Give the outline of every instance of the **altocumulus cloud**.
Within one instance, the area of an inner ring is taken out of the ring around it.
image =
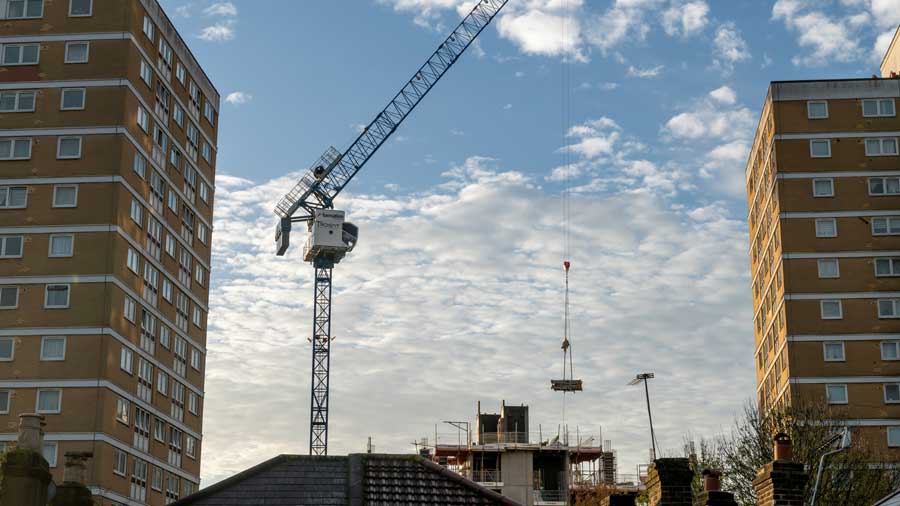
[[[534,423],[552,433],[561,421],[560,397],[549,391],[549,379],[560,375],[562,250],[558,198],[532,178],[489,158],[473,157],[445,172],[441,183],[418,193],[343,194],[340,205],[361,229],[361,244],[335,271],[334,334],[330,447],[333,454],[362,451],[369,435],[380,452],[411,452],[413,439],[432,434],[441,419],[471,420],[477,399],[491,410],[502,400],[531,403]],[[746,227],[715,202],[693,209],[675,205],[651,192],[614,191],[577,194],[572,205],[574,333],[575,371],[585,380],[586,392],[567,399],[570,426],[612,440],[619,451],[623,471],[646,459],[648,445],[642,391],[623,386],[637,372],[654,369],[659,379],[653,385],[655,419],[663,448],[679,448],[686,429],[706,434],[722,430],[753,392],[751,305],[747,278]],[[299,259],[299,245],[285,258],[274,256],[272,206],[299,174],[258,182],[221,175],[217,177],[216,207],[204,429],[204,486],[281,452],[306,452],[312,284],[311,268]],[[583,126],[577,136],[602,135],[615,127],[603,121]]]

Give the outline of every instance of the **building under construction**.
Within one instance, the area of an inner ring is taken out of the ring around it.
[[[541,426],[536,429],[530,425],[528,405],[508,406],[504,400],[499,413],[482,413],[480,403],[473,428],[469,422],[444,422],[457,427],[458,433],[439,434],[436,430],[434,444],[423,446],[422,455],[474,481],[526,506],[553,505],[563,506],[570,503],[570,495],[578,488],[617,484],[616,456],[609,441],[602,441],[601,436],[568,431],[565,427],[553,427],[552,432]]]

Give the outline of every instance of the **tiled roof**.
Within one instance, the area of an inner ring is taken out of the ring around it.
[[[416,456],[396,455],[359,454],[346,457],[328,457],[281,455],[176,502],[171,506],[271,506],[278,505],[301,506],[405,506],[419,505],[442,506],[519,506],[518,504],[451,471]]]

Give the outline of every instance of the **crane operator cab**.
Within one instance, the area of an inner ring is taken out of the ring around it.
[[[316,210],[312,218],[307,222],[308,234],[306,243],[303,252],[304,261],[311,262],[318,258],[326,258],[337,264],[349,252],[355,247],[358,239],[358,227],[348,222],[344,222],[345,215],[344,211],[328,209]]]

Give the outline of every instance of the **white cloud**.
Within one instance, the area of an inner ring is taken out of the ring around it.
[[[718,28],[715,35],[714,42],[717,56],[725,60],[729,63],[733,63],[745,60],[750,58],[750,53],[746,42],[734,23],[726,23]]]
[[[728,105],[734,104],[737,100],[737,96],[733,89],[726,85],[721,87],[714,90],[709,93],[710,97],[719,102]]]
[[[900,22],[900,1],[896,0],[871,0],[871,5],[870,9],[872,14],[872,18],[879,27],[896,29]]]
[[[253,99],[253,96],[249,94],[240,91],[236,91],[228,94],[225,99],[226,102],[233,105],[241,105],[245,104],[249,102]]]
[[[237,17],[238,13],[237,7],[231,2],[218,2],[212,4],[203,10],[204,14],[208,16]]]
[[[879,35],[876,40],[873,48],[872,57],[873,62],[880,64],[882,61],[893,40],[896,30],[897,29],[891,29]]]
[[[627,69],[627,74],[629,77],[642,78],[653,78],[658,77],[665,67],[664,65],[659,65],[654,67],[644,68],[638,68],[632,65]]]
[[[514,10],[501,15],[497,22],[497,29],[501,36],[512,41],[526,54],[549,56],[570,56],[577,61],[586,61],[586,56],[581,50],[582,39],[580,22],[566,13],[556,12],[552,10],[532,9],[522,11]]]
[[[806,0],[777,0],[773,7],[772,19],[783,21],[786,27],[798,33],[798,45],[807,50],[807,54],[795,56],[792,60],[795,65],[810,66],[817,66],[830,62],[850,62],[858,60],[863,56],[859,30],[868,24],[868,14],[864,12],[838,13],[832,15],[814,8],[823,7],[818,3],[813,3]],[[869,6],[881,14],[887,4],[877,0],[873,0]],[[866,7],[866,2],[843,2],[850,8]],[[890,14],[889,19],[899,14]],[[885,19],[879,18],[877,13],[874,19]]]
[[[505,110],[509,110],[513,108],[513,105],[510,103],[508,103],[503,106],[504,111]]]
[[[194,4],[190,3],[186,3],[188,4],[181,5],[175,8],[174,11],[175,16],[185,18],[191,18],[191,10]]]
[[[542,189],[522,173],[500,167],[489,159],[474,157],[447,172],[447,182],[416,194],[342,195],[337,204],[362,231],[360,245],[336,269],[329,450],[336,455],[362,451],[370,434],[379,452],[410,452],[410,440],[429,434],[444,419],[470,420],[477,399],[489,410],[499,408],[500,399],[531,404],[532,425],[556,426],[560,422],[559,397],[547,388],[548,379],[558,375],[559,327],[562,317],[562,247],[558,195]],[[585,392],[567,402],[568,423],[581,431],[611,439],[625,470],[646,459],[644,393],[623,385],[637,371],[651,367],[662,380],[653,385],[655,425],[663,449],[680,447],[685,426],[706,434],[718,432],[754,391],[752,309],[747,271],[746,226],[714,203],[676,210],[655,195],[638,193],[594,195],[582,192],[572,199],[572,283],[575,371],[585,379]],[[284,258],[274,256],[272,204],[298,175],[259,183],[218,175],[206,379],[204,453],[202,474],[207,485],[280,453],[305,453],[309,392],[307,329],[311,319],[312,269],[300,262],[297,247]],[[628,170],[652,176],[660,168],[638,160]],[[704,399],[703,410],[683,410],[700,398]],[[240,451],[233,451],[236,438],[242,441]],[[619,406],[613,415],[606,406]]]
[[[709,11],[709,7],[705,1],[700,0],[682,4],[674,3],[667,9],[663,12],[662,19],[663,26],[666,33],[673,36],[680,35],[687,37],[701,31],[708,23],[707,15]]]
[[[197,36],[200,39],[212,42],[219,42],[233,40],[235,36],[234,22],[230,20],[216,23],[207,27],[203,28]]]

